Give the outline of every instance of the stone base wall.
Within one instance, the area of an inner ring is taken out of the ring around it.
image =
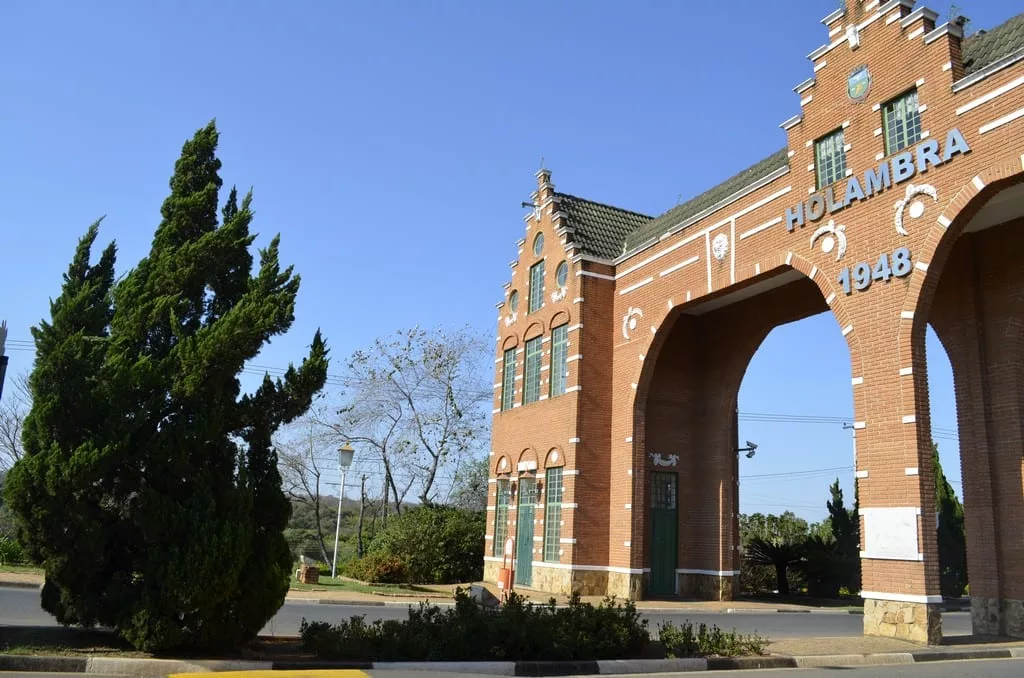
[[[994,598],[971,597],[972,632],[976,635],[1007,636],[1011,637],[1024,638],[1024,601],[1008,599],[1002,600]]]
[[[864,603],[864,635],[888,637],[929,645],[941,645],[942,637],[941,605],[866,599]]]
[[[496,583],[498,579],[498,572],[501,567],[501,563],[500,562],[485,560],[483,570],[483,582]]]
[[[532,567],[532,580],[529,588],[535,590],[548,593],[567,595],[571,592],[573,571],[567,569],[547,567],[535,562]]]
[[[621,600],[622,599],[637,600],[641,597],[644,585],[643,575],[620,572],[607,572],[608,583],[606,593],[609,596],[614,596]]]
[[[732,600],[735,592],[738,588],[738,577],[687,573],[677,573],[677,588],[681,597],[715,601]]]
[[[606,595],[609,587],[609,578],[610,574],[606,571],[586,571],[578,570],[572,572],[572,580],[573,590],[578,592],[582,596],[601,596]]]

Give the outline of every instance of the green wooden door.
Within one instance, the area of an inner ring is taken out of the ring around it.
[[[516,561],[515,581],[516,585],[530,586],[532,582],[532,565],[534,545],[534,521],[536,498],[536,480],[531,478],[519,478],[519,496],[517,518]]]
[[[650,591],[650,595],[671,595],[675,593],[675,588],[678,547],[677,473],[655,472],[652,474],[651,503]]]

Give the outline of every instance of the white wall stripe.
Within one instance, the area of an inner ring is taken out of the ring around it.
[[[817,266],[812,266],[812,267],[808,275],[808,277],[812,280],[814,279],[818,271],[818,270]]]
[[[908,319],[912,320],[914,317],[914,310],[903,310],[900,314],[901,319]]]
[[[582,387],[578,385],[570,387],[569,386],[566,390],[567,393],[574,392],[580,392],[582,389]]]
[[[739,571],[722,571],[698,569],[676,569],[676,574],[693,574],[726,577],[739,575]]]
[[[942,71],[945,72],[951,70],[952,66],[951,62],[946,62],[942,67]]]
[[[874,136],[876,137],[881,136],[883,132],[882,128],[876,128],[874,131]]]
[[[984,134],[995,129],[1018,119],[1024,116],[1024,108],[1021,108],[979,128],[979,134]]]
[[[577,354],[572,356],[567,357],[566,362],[571,362],[583,359],[581,354]]]
[[[567,332],[572,332],[583,328],[583,324],[581,323],[578,324],[574,325],[567,328]]]
[[[1024,76],[1021,76],[971,101],[955,110],[955,114],[958,116],[990,101],[1024,84]]]
[[[868,478],[869,474],[870,473],[866,470],[859,470],[855,472],[855,476],[856,478],[861,479]]]
[[[945,228],[949,228],[951,224],[951,220],[943,214],[938,217],[937,222]]]
[[[815,65],[813,70],[815,73],[826,67],[828,62],[826,60],[822,60],[821,62]]]
[[[755,275],[760,275],[761,270],[760,265],[760,263],[755,263]],[[1024,158],[1022,158],[1022,162],[1024,162]]]
[[[888,600],[896,602],[921,603],[924,604],[936,604],[944,602],[942,595],[923,595],[866,591],[860,591],[861,597],[865,599]]]
[[[985,183],[979,176],[975,176],[972,180],[972,184],[980,191],[985,188]],[[1024,113],[1024,109],[1021,109],[1021,112]]]
[[[925,83],[926,82],[925,78],[920,78],[915,82],[915,86],[918,87],[922,87]]]
[[[902,423],[907,424],[911,424],[916,423],[916,415],[913,414],[909,415],[904,415],[902,418]]]
[[[916,261],[914,267],[923,272],[927,272],[928,268],[928,263],[920,261]]]
[[[778,224],[782,223],[783,219],[782,217],[778,217],[771,220],[749,230],[743,233],[738,238],[742,240],[761,232]]]
[[[813,99],[813,95],[808,95],[808,96],[800,101],[800,106],[805,106],[810,103]]]
[[[919,467],[906,467],[905,470],[905,475],[910,476],[914,476],[919,475]]]
[[[696,255],[659,273],[659,277],[663,277],[679,270],[699,260],[699,256]]]
[[[913,373],[913,367],[908,367],[900,368],[899,373],[900,376],[911,376]]]
[[[842,331],[842,336],[846,336],[852,332],[853,330],[853,325],[849,323]]]
[[[793,257],[793,252],[787,252],[786,260],[785,261],[786,265],[791,265]]]
[[[578,304],[583,303],[584,299],[585,298],[580,297],[579,298],[575,298],[572,303],[574,304]]]
[[[836,294],[833,292],[826,297],[826,302],[829,306],[833,303],[836,298]]]
[[[633,437],[631,436],[626,438],[625,437],[625,442],[628,443],[632,443],[633,441]]]
[[[568,442],[571,444],[576,444],[580,442],[580,438],[578,437],[573,437],[575,438],[570,438]]]
[[[628,503],[624,505],[625,510],[631,510],[631,505],[632,504]]]
[[[858,421],[854,422],[853,427],[856,430],[861,430],[866,428],[866,422],[862,421]]]
[[[909,40],[913,40],[918,37],[924,34],[925,29],[923,26],[918,28],[913,31],[907,36]]]
[[[862,385],[864,382],[864,378],[862,377],[853,377],[851,380],[852,385],[856,386],[858,385]]]
[[[654,277],[650,276],[618,292],[620,296],[636,290],[654,281]]]

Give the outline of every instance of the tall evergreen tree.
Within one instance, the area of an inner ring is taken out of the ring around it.
[[[938,515],[938,541],[941,591],[944,596],[957,597],[963,595],[967,582],[966,540],[963,507],[946,478],[941,466],[937,444],[933,442],[933,462],[936,492],[936,504]]]
[[[25,458],[11,470],[6,491],[30,555],[47,569],[42,603],[61,623],[110,625],[137,647],[151,651],[177,647],[222,648],[253,638],[283,603],[292,561],[283,533],[291,508],[282,491],[271,437],[279,427],[303,414],[326,380],[327,348],[318,331],[300,368],[290,367],[282,379],[265,378],[254,394],[242,394],[238,374],[268,340],[291,327],[300,279],[290,268],[280,269],[278,236],[260,254],[259,270],[252,275],[251,192],[240,201],[233,188],[217,222],[221,164],[215,153],[219,136],[213,121],[183,145],[148,255],[115,285],[113,245],[106,249],[95,267],[88,264],[98,225],[93,225],[79,245],[58,299],[51,304],[51,320],[34,329],[37,360],[30,381],[34,405],[25,425]]]
[[[840,585],[851,591],[860,591],[860,563],[859,546],[860,540],[858,507],[855,502],[853,509],[846,509],[843,494],[838,477],[830,487],[831,498],[826,505],[830,515],[829,520],[832,536],[835,542],[840,568],[837,579]]]

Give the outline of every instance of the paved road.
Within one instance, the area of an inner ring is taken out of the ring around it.
[[[925,664],[843,668],[842,673],[847,678],[975,678],[980,675],[989,678],[1018,678],[1024,674],[1024,659],[990,660],[939,662]],[[785,678],[835,678],[836,668],[819,669],[801,669],[769,670],[768,674]],[[365,672],[373,678],[449,678],[454,674],[423,671],[374,671]],[[82,674],[36,673],[10,673],[0,672],[0,678],[81,678]],[[751,670],[741,671],[714,671],[715,678],[752,678]],[[693,678],[694,673],[676,674],[657,674],[658,678]],[[340,676],[355,676],[359,672],[329,672]],[[475,674],[456,674],[462,678],[475,678]],[[123,678],[118,676],[92,676],[89,678]],[[650,678],[651,673],[642,678]]]
[[[681,613],[652,612],[644,615],[653,631],[662,622],[669,620],[677,624],[687,619],[695,623],[716,624],[725,629],[733,628],[742,633],[756,632],[773,639],[803,637],[842,636],[857,636],[863,633],[863,618],[859,615],[836,613]],[[354,615],[365,615],[368,622],[378,619],[402,619],[406,617],[406,608],[399,606],[355,606],[294,602],[288,601],[262,631],[268,635],[297,635],[301,620],[338,622]],[[38,591],[33,589],[0,588],[0,624],[44,626],[56,625],[52,617],[40,608]],[[943,629],[946,636],[970,635],[970,613],[946,613],[943,617]]]

